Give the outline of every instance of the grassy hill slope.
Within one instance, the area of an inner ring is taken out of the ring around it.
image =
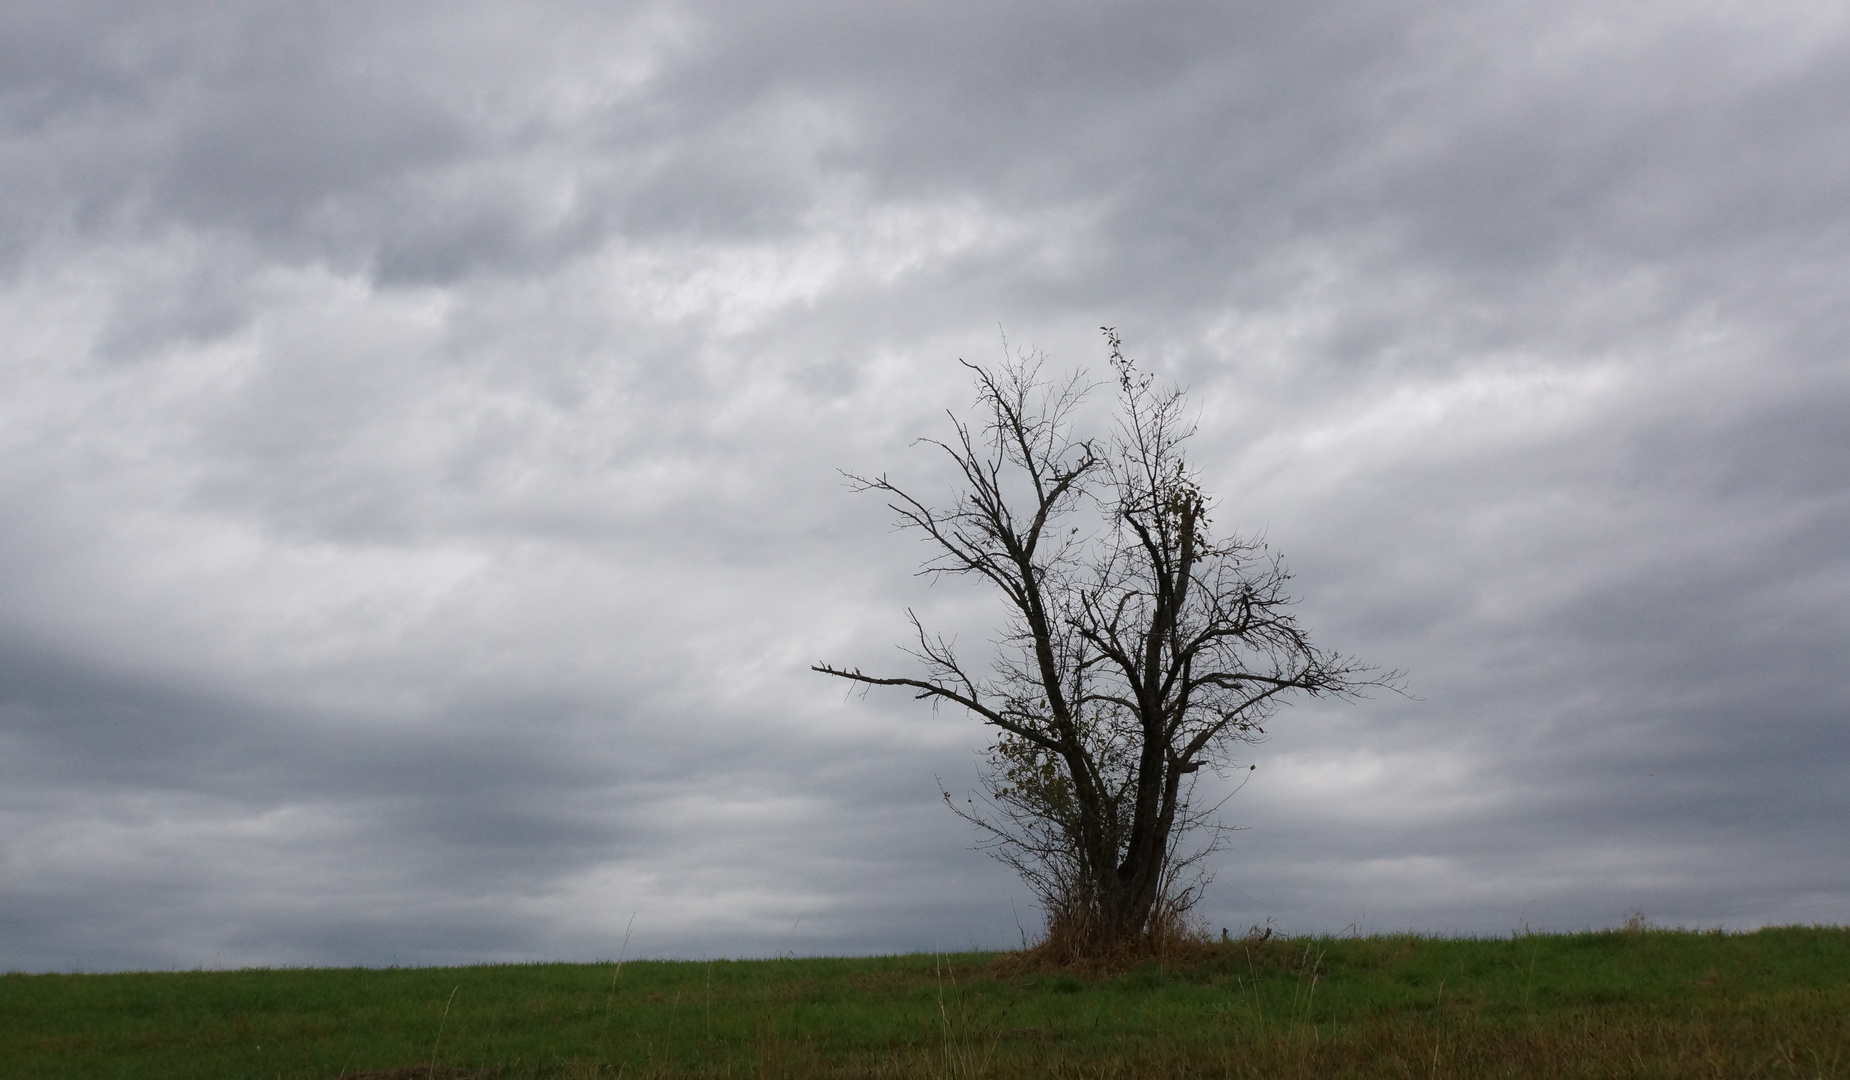
[[[1188,962],[1091,975],[1029,971],[991,954],[615,964],[0,976],[0,1077],[56,1078],[623,1077],[1223,1077],[1850,1077],[1850,928],[1774,928],[1743,935],[1649,930],[1462,940],[1404,936],[1287,939],[1212,948]]]

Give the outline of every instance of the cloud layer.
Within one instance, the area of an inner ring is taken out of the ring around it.
[[[0,967],[30,970],[574,958],[630,954],[700,956],[1008,945],[1033,918],[1025,894],[938,805],[934,777],[965,783],[982,731],[897,695],[846,698],[806,670],[814,660],[896,666],[905,608],[980,642],[995,610],[981,591],[912,576],[921,548],[840,485],[840,467],[947,483],[911,445],[970,399],[956,358],[999,359],[998,330],[1070,367],[1103,367],[1096,327],[1115,324],[1145,365],[1188,386],[1202,421],[1194,451],[1227,522],[1283,549],[1323,642],[1409,673],[1414,697],[1289,711],[1226,813],[1239,832],[1204,910],[1216,924],[1484,933],[1611,924],[1630,911],[1707,926],[1850,918],[1850,874],[1834,824],[1850,816],[1850,424],[1850,21],[1815,5],[1309,4],[1016,5],[402,4],[12,4],[0,19],[0,801]]]

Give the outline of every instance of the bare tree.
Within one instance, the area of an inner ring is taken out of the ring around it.
[[[1014,356],[996,371],[973,365],[981,420],[974,426],[953,415],[950,441],[922,440],[948,456],[960,480],[956,501],[946,508],[928,505],[886,479],[849,476],[856,488],[886,496],[901,526],[923,533],[935,550],[921,573],[980,577],[1005,598],[1007,615],[988,673],[976,672],[909,610],[923,677],[879,677],[823,663],[813,670],[869,686],[907,686],[920,698],[960,706],[998,730],[982,774],[987,797],[952,808],[985,831],[990,851],[1020,872],[1046,908],[1050,946],[1068,958],[1142,949],[1179,930],[1205,879],[1189,871],[1221,838],[1214,811],[1190,801],[1200,769],[1226,776],[1237,747],[1262,737],[1266,720],[1291,696],[1351,696],[1394,679],[1313,646],[1291,613],[1284,564],[1260,541],[1211,536],[1210,503],[1182,452],[1192,430],[1181,389],[1157,390],[1123,353],[1117,333],[1104,328],[1120,399],[1116,430],[1104,438],[1082,439],[1073,432],[1074,415],[1088,389],[1080,377],[1049,382],[1037,356]]]

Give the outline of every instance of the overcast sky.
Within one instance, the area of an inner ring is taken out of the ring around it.
[[[1411,697],[1287,709],[1224,814],[1238,832],[1201,910],[1213,927],[1499,934],[1615,925],[1629,913],[1701,927],[1850,921],[1850,14],[1818,2],[827,4],[12,2],[0,21],[0,970],[611,959],[616,954],[683,958],[1009,946],[1036,925],[1030,897],[936,798],[973,782],[982,728],[898,693],[851,696],[806,668],[819,659],[903,672],[904,609],[980,644],[999,609],[975,584],[915,578],[924,549],[835,471],[888,472],[935,492],[950,482],[911,444],[971,402],[962,359],[1038,347],[1061,369],[1104,373],[1103,324],[1149,369],[1188,388],[1201,422],[1193,447],[1221,527],[1262,534],[1286,556],[1318,642],[1407,673]]]

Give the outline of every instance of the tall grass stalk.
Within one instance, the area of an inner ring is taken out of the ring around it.
[[[440,1021],[436,1036],[433,1042],[430,1065],[428,1071],[428,1076],[434,1079],[438,1054],[438,1049],[440,1045],[444,1027],[457,992],[461,989],[461,984],[457,984],[452,990],[446,1002]]]
[[[617,986],[626,955],[636,913],[633,912],[626,926],[626,931],[619,950],[619,956],[614,966],[612,977],[606,997],[605,1008],[594,1052],[594,1060],[600,1063],[604,1060],[604,1040],[607,1032]]]

